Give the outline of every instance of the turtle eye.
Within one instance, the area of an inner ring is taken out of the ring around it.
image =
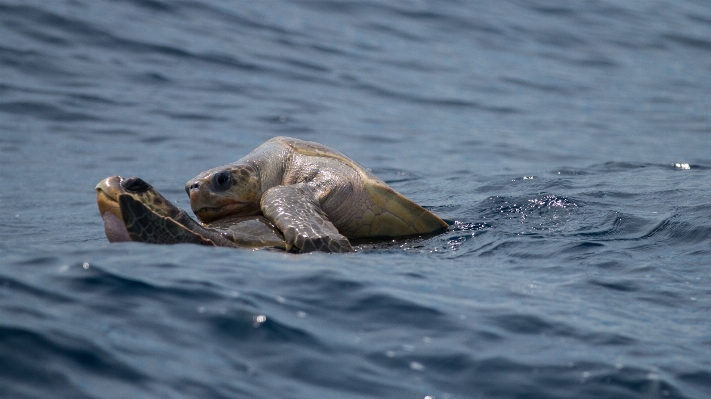
[[[143,180],[137,177],[132,177],[124,180],[121,185],[126,191],[138,193],[145,192],[151,188],[151,186]]]
[[[231,186],[232,181],[230,173],[222,171],[215,174],[213,178],[214,185],[215,189],[223,191],[229,189]]]

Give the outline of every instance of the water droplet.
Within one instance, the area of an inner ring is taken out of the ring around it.
[[[418,362],[417,362],[414,361],[409,364],[410,369],[417,371],[424,371],[425,367],[425,366]]]
[[[84,262],[82,266],[84,269],[88,269],[90,268],[90,264],[88,262]]]
[[[646,377],[650,380],[654,380],[655,381],[660,379],[660,376],[658,374],[652,373],[648,373]]]

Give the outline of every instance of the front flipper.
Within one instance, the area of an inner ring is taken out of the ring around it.
[[[123,219],[130,238],[134,241],[159,244],[168,244],[191,243],[212,246],[216,245],[213,241],[189,230],[185,226],[170,218],[158,215],[140,202],[127,195],[120,195],[118,199]]]
[[[316,197],[308,186],[297,184],[299,185],[277,186],[269,189],[261,197],[261,207],[263,214],[275,224],[282,232],[287,243],[293,245],[302,252],[322,251],[327,252],[352,252],[353,250],[347,238],[340,233],[322,210]]]

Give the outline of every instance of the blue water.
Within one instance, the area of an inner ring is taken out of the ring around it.
[[[701,0],[631,1],[314,1],[0,0],[0,398],[710,398],[711,384],[711,4]],[[439,236],[361,247],[358,253],[293,255],[278,252],[106,242],[92,189],[104,176],[140,176],[182,207],[189,208],[183,183],[203,170],[236,160],[277,134],[317,141],[343,151],[401,192],[454,224],[452,230]]]

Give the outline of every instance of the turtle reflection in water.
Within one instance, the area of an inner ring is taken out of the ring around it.
[[[96,186],[98,207],[104,222],[106,236],[110,242],[133,241],[162,244],[192,243],[203,245],[254,248],[263,248],[270,247],[291,250],[292,246],[286,244],[281,233],[263,216],[228,217],[210,224],[201,225],[190,217],[186,212],[171,203],[150,185],[141,179],[136,177],[125,179],[119,176],[105,178]]]
[[[203,225],[188,221],[186,213],[171,205],[171,213],[165,213],[163,203],[149,203],[132,193],[125,199],[118,195],[123,220],[131,238],[143,240],[143,236],[152,237],[159,230],[164,237],[167,230],[175,233],[167,236],[200,241],[204,239],[211,245],[241,245],[233,238],[243,230],[244,220],[235,217],[262,217],[266,219],[251,219],[276,228],[284,242],[283,248],[299,252],[321,251],[330,252],[353,252],[349,239],[386,238],[434,233],[445,230],[448,225],[438,217],[395,191],[381,180],[342,153],[321,144],[285,137],[275,137],[234,163],[205,171],[189,181],[186,186],[193,211]],[[120,184],[123,190],[133,192],[143,190],[154,196],[158,193],[142,181],[128,179]],[[143,207],[143,211],[133,216],[123,214],[133,200]],[[131,234],[130,218],[145,230]],[[223,236],[226,240],[209,238],[199,228]],[[104,218],[108,237],[114,223]],[[103,187],[98,186],[100,205]],[[255,241],[251,232],[248,241]]]

